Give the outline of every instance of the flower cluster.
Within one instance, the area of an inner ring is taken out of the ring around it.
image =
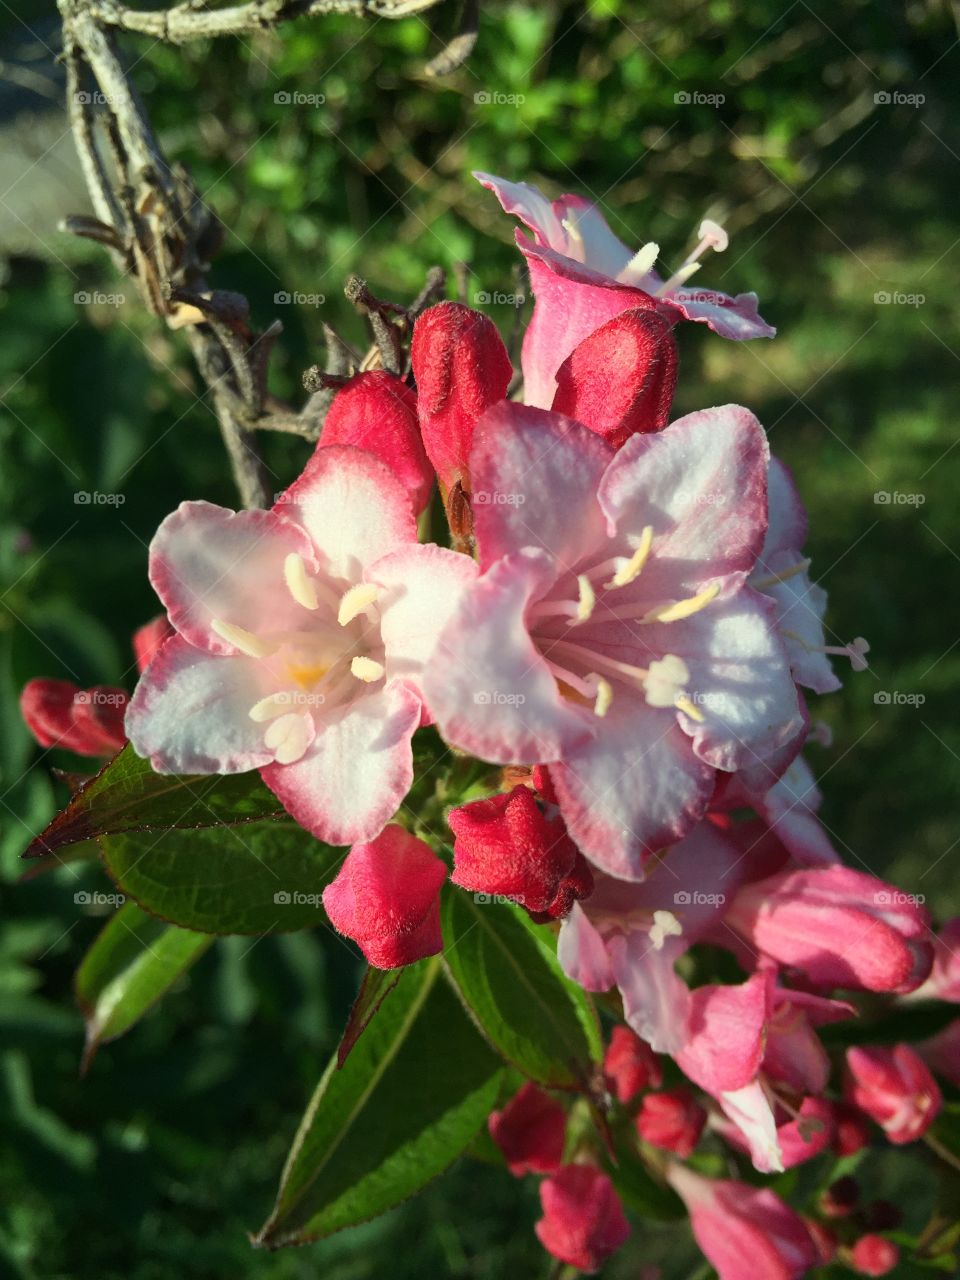
[[[707,1178],[685,1163],[708,1137],[768,1174],[869,1141],[868,1118],[895,1144],[921,1138],[942,1105],[933,1070],[958,1083],[959,1020],[925,1043],[850,1047],[840,1071],[821,1039],[822,1028],[857,1015],[856,993],[958,1000],[954,925],[935,944],[924,906],[860,869],[844,866],[817,814],[820,797],[803,748],[825,734],[811,723],[806,700],[839,687],[838,658],[863,671],[868,644],[826,641],[824,590],[810,578],[805,510],[787,468],[771,454],[762,424],[742,405],[705,408],[672,420],[679,322],[699,321],[727,340],[773,337],[752,293],[730,297],[688,285],[706,253],[727,247],[723,228],[704,221],[694,253],[664,280],[655,269],[659,246],[624,247],[594,207],[574,195],[550,203],[533,187],[477,176],[533,235],[516,232],[536,298],[522,346],[523,399],[508,399],[514,369],[492,322],[450,301],[427,310],[413,329],[409,376],[362,371],[336,395],[315,455],[269,511],[234,511],[188,501],[162,523],[150,548],[150,578],[170,620],[125,712],[125,735],[160,774],[256,771],[296,821],[323,842],[353,846],[323,898],[329,919],[378,968],[398,967],[443,950],[439,901],[445,881],[473,894],[508,898],[552,936],[565,973],[588,992],[611,993],[624,1020],[615,1027],[593,1106],[628,1119],[639,1152],[688,1207],[695,1237],[723,1280],[756,1275],[793,1277],[837,1255],[864,1274],[882,1275],[896,1264],[896,1247],[848,1206],[804,1221],[769,1189]],[[511,1173],[543,1175],[538,1239],[558,1260],[594,1272],[630,1231],[602,1153],[560,1102],[528,1083],[489,1123]],[[403,807],[414,778],[412,737],[431,723],[454,752],[488,764],[485,793],[451,797],[438,832]],[[24,711],[42,742],[107,751],[123,744],[120,724],[77,711],[75,695],[45,683],[26,692]],[[419,541],[418,522],[436,481],[450,525],[450,547]],[[724,949],[740,981],[692,983],[700,943]]]

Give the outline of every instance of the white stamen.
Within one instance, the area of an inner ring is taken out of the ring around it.
[[[804,558],[780,572],[770,574],[759,579],[751,581],[750,585],[758,590],[765,590],[769,587],[786,581],[810,568],[811,562],[810,558]]]
[[[351,662],[351,671],[354,677],[366,683],[371,683],[383,678],[385,671],[384,665],[366,656],[355,656]]]
[[[681,936],[683,932],[681,922],[673,913],[667,910],[658,909],[653,912],[653,923],[649,930],[648,938],[655,951],[661,951],[667,938],[671,936]]]
[[[619,281],[624,283],[641,281],[652,269],[659,255],[660,249],[659,245],[653,242],[649,242],[641,247],[617,277]]]
[[[611,589],[623,587],[634,581],[640,574],[648,558],[652,545],[654,533],[653,525],[643,527],[638,545],[632,555],[616,572],[612,580],[604,585]]]
[[[676,655],[668,654],[661,659],[651,662],[645,676],[644,685],[646,700],[649,705],[655,707],[673,707],[689,680],[689,670],[681,658]]]
[[[341,598],[337,618],[339,625],[345,626],[370,607],[377,600],[381,590],[373,584],[358,583],[348,589]]]
[[[577,607],[576,616],[578,622],[586,622],[592,615],[596,601],[596,594],[589,577],[585,574],[578,575],[579,599]]]
[[[291,693],[287,691],[282,691],[263,698],[253,705],[248,713],[250,719],[258,723],[272,720],[289,712],[293,701]]]
[[[654,296],[662,297],[672,290],[681,286],[700,269],[700,262],[690,261],[681,266],[661,287]]]
[[[286,584],[294,600],[308,610],[315,610],[318,606],[318,599],[316,587],[308,575],[304,559],[296,552],[287,555],[284,564],[284,575]]]
[[[274,641],[267,641],[237,625],[215,619],[210,624],[212,631],[222,639],[248,656],[258,658],[267,656],[275,652],[278,646]]]
[[[724,252],[727,248],[729,243],[729,236],[721,225],[710,219],[703,219],[698,232],[699,240],[707,242],[708,246],[718,253]]]
[[[264,736],[264,742],[268,749],[273,750],[275,762],[279,764],[291,764],[302,758],[310,742],[311,719],[307,714],[291,713],[272,720]]]

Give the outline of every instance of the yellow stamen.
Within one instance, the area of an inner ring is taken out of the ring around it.
[[[669,622],[683,619],[693,615],[709,605],[719,595],[720,583],[714,583],[693,597],[671,603],[658,606],[650,610],[639,619],[640,623]]]
[[[308,610],[315,610],[318,606],[318,600],[316,586],[308,575],[304,559],[297,553],[290,553],[286,558],[284,564],[284,575],[287,587],[294,600]]]
[[[781,572],[771,574],[749,584],[760,591],[778,583],[782,583],[810,568],[811,562],[810,558],[805,558]]]
[[[278,646],[275,642],[265,640],[237,625],[215,619],[211,623],[211,630],[222,639],[248,656],[258,658],[267,656],[275,652]]]
[[[692,702],[689,698],[682,694],[678,694],[675,699],[674,705],[692,719],[699,723],[704,722],[705,718],[704,714]]]
[[[258,723],[272,720],[290,711],[292,700],[289,692],[282,691],[263,698],[253,705],[248,712],[249,718]]]
[[[654,533],[653,526],[647,525],[642,531],[639,543],[631,558],[616,572],[612,580],[605,584],[608,588],[619,588],[629,584],[639,576],[649,556],[652,545]]]
[[[578,575],[579,597],[576,616],[578,622],[586,622],[592,615],[596,601],[596,594],[590,579],[584,574]]]
[[[358,679],[366,683],[372,683],[382,678],[385,672],[384,666],[380,663],[367,657],[357,656],[351,660],[351,673]]]
[[[279,764],[291,764],[302,758],[309,744],[310,732],[308,717],[297,713],[291,713],[275,720],[270,724],[264,736],[264,742],[267,748],[275,752],[274,761]]]
[[[346,626],[374,603],[380,593],[380,589],[372,584],[358,583],[346,591],[341,599],[337,617],[338,623],[342,626]]]
[[[595,677],[597,691],[594,706],[594,714],[599,718],[604,718],[613,702],[613,689],[611,683],[602,677]]]

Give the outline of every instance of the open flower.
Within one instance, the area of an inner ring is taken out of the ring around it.
[[[468,558],[437,547],[417,545],[415,518],[406,490],[380,460],[357,448],[336,445],[317,449],[302,475],[269,511],[232,512],[204,502],[187,502],[162,522],[150,548],[150,578],[178,634],[165,643],[141,679],[127,713],[126,728],[135,749],[160,773],[232,773],[256,769],[296,820],[320,838],[340,845],[374,837],[396,810],[413,778],[410,739],[422,716],[421,676],[436,635],[475,569]]]
[[[564,416],[504,402],[488,410],[478,425],[471,469],[481,575],[454,609],[425,678],[426,699],[448,741],[494,763],[548,763],[567,830],[588,858],[614,876],[639,880],[650,853],[685,836],[707,808],[717,769],[731,771],[771,753],[798,750],[805,725],[786,655],[772,622],[770,601],[744,585],[764,541],[768,450],[762,427],[748,410],[732,406],[691,414],[657,433],[634,435],[618,452]]]
[[[671,325],[681,319],[703,322],[722,336],[733,339],[773,337],[776,331],[760,318],[755,293],[730,296],[714,290],[684,288],[684,284],[699,268],[701,257],[710,249],[719,252],[727,247],[727,235],[716,223],[706,220],[701,224],[697,247],[666,281],[654,269],[660,247],[650,242],[634,253],[613,234],[598,208],[579,195],[565,195],[551,203],[534,185],[510,182],[481,172],[473,176],[495,194],[505,212],[515,215],[534,235],[533,241],[517,229],[516,240],[527,261],[537,302],[523,342],[523,366],[526,403],[546,408],[552,406],[558,369],[578,344],[620,313],[633,308],[649,309],[663,315]]]
[[[915,1141],[924,1134],[939,1114],[942,1104],[942,1095],[925,1062],[911,1046],[901,1043],[891,1047],[877,1046],[854,1046],[847,1050],[846,1062],[848,1073],[846,1095],[849,1101],[866,1113],[882,1127],[888,1139],[897,1146]]]

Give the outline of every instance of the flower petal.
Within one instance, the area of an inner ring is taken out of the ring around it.
[[[543,549],[557,561],[559,572],[571,569],[587,548],[604,543],[607,536],[602,512],[597,501],[597,486],[613,456],[610,447],[578,423],[559,414],[504,401],[487,411],[479,424],[471,464],[475,526],[481,569],[486,569],[499,557],[531,547]]]
[[[215,654],[235,654],[235,647],[209,629],[216,619],[256,634],[287,629],[299,624],[305,616],[302,607],[295,602],[285,584],[284,563],[288,554],[297,553],[314,569],[317,563],[309,540],[300,529],[275,511],[232,511],[203,501],[183,503],[162,521],[150,545],[149,579],[168,612],[171,623],[181,635],[193,645]]]
[[[673,289],[663,298],[663,302],[677,309],[685,319],[705,323],[713,331],[730,340],[748,340],[758,338],[774,338],[777,330],[765,322],[759,314],[757,293],[751,292],[730,296],[718,291],[701,289]]]
[[[275,755],[264,743],[264,726],[249,719],[249,710],[268,690],[264,681],[271,679],[262,662],[242,655],[220,657],[195,648],[179,635],[167,640],[139,682],[126,712],[126,731],[137,755],[149,759],[153,769],[160,774],[224,774],[242,772],[266,765]]]
[[[395,813],[413,781],[413,767],[410,740],[420,720],[421,703],[415,692],[401,680],[360,696],[339,711],[338,719],[319,724],[317,736],[300,761],[286,765],[272,764],[261,770],[263,779],[291,815],[312,834],[332,845],[372,840]]]
[[[378,457],[350,445],[319,446],[298,478],[279,498],[272,511],[281,513],[305,531],[324,560],[328,573],[344,581],[359,582],[364,568],[398,544],[417,542],[416,520],[406,489]]]

